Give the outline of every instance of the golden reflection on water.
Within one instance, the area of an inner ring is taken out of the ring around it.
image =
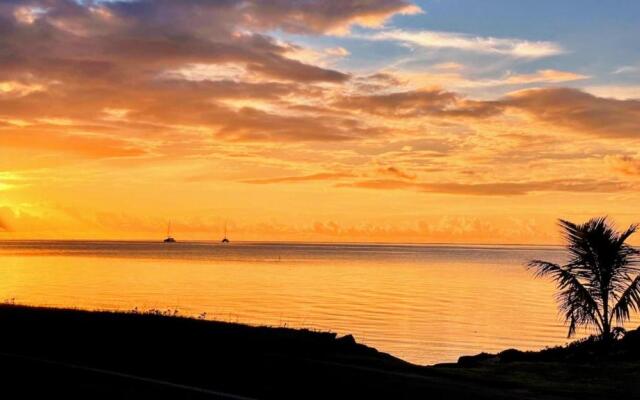
[[[16,303],[90,309],[126,310],[177,309],[181,315],[196,316],[206,312],[206,318],[278,326],[307,327],[354,335],[358,341],[416,363],[454,362],[460,355],[497,351],[508,348],[533,349],[565,343],[566,329],[559,320],[553,298],[554,289],[550,281],[536,280],[519,264],[493,264],[489,262],[458,262],[433,260],[428,263],[364,260],[272,260],[264,261],[163,259],[38,255],[5,255],[0,257],[0,299],[15,299]]]

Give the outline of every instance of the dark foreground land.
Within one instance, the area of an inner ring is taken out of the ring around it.
[[[0,392],[1,398],[166,399],[359,399],[377,398],[400,399],[441,399],[567,399],[640,398],[640,330],[634,331],[605,351],[597,343],[587,342],[571,347],[526,353],[511,350],[495,355],[482,355],[462,358],[460,363],[427,367],[413,365],[355,342],[351,337],[337,339],[335,334],[283,328],[250,327],[243,325],[146,314],[77,311],[2,305],[0,309]]]

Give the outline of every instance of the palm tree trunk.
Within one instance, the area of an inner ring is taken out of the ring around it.
[[[602,291],[603,308],[603,312],[602,317],[603,317],[602,326],[602,338],[605,343],[609,342],[611,338],[611,324],[609,318],[608,294],[608,291]]]

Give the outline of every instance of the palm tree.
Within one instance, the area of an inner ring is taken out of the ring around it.
[[[563,220],[558,221],[565,237],[570,258],[567,264],[562,265],[540,260],[533,260],[528,263],[528,269],[535,271],[536,277],[551,277],[557,284],[559,292],[557,296],[559,308],[569,326],[568,338],[574,334],[577,326],[595,327],[603,340],[608,341],[612,336],[612,322],[621,323],[630,319],[630,311],[640,311],[640,270],[637,266],[640,260],[640,252],[625,242],[637,229],[639,225],[631,225],[625,232],[617,232],[605,217],[591,219],[582,225]]]

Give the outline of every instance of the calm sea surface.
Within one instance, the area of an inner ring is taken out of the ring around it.
[[[187,242],[170,244],[142,242],[20,241],[0,243],[0,299],[24,304],[118,310],[178,309],[180,315],[197,316],[206,312],[206,318],[264,325],[306,327],[354,335],[357,340],[407,360],[421,364],[454,361],[461,355],[497,351],[508,348],[533,349],[565,343],[566,330],[556,312],[553,283],[533,279],[523,266],[527,259],[536,258],[562,262],[563,250],[555,247],[336,244],[244,243],[221,244],[200,242]]]

